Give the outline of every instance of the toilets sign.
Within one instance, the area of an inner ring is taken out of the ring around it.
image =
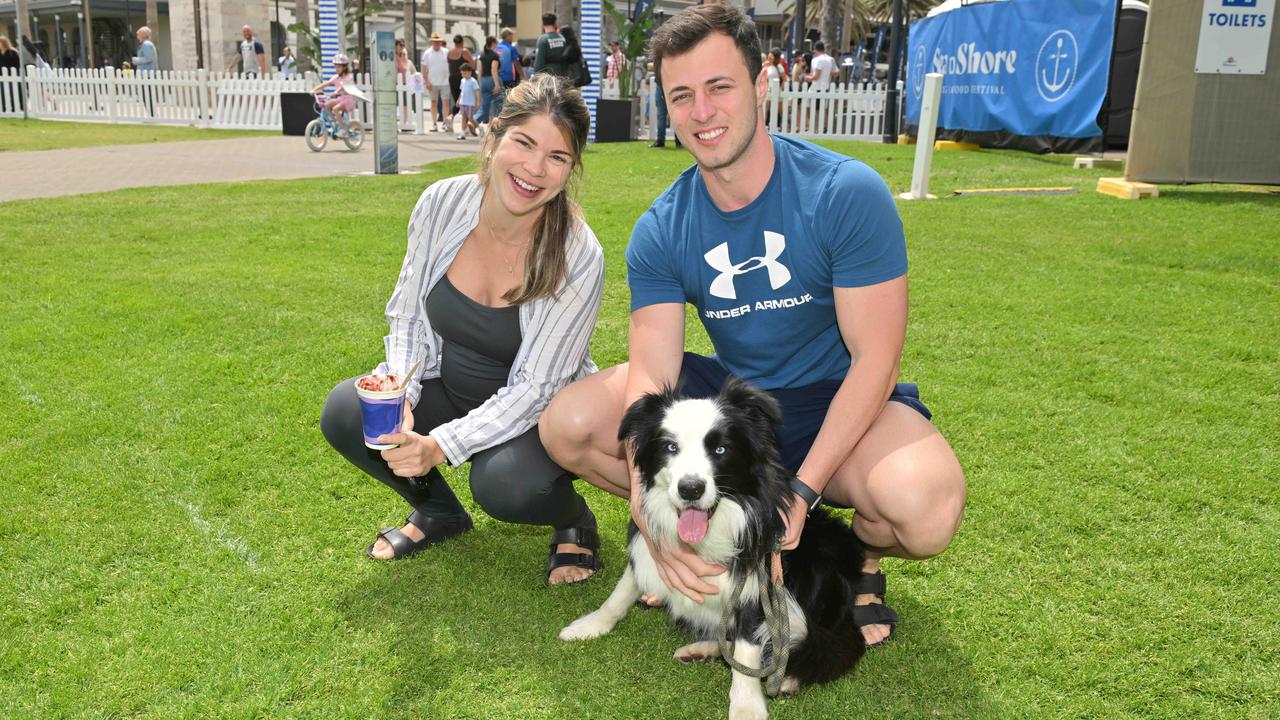
[[[1107,86],[1117,0],[1019,0],[1012,2],[967,5],[913,23],[909,36],[906,114],[909,122],[918,123],[924,75],[939,72],[944,78],[938,125],[943,128],[976,131],[1004,131],[1028,136],[1093,137],[1102,134],[1096,120]]]
[[[1196,72],[1202,74],[1264,74],[1275,13],[1276,0],[1204,0],[1196,59]]]

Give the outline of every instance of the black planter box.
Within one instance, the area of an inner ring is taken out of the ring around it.
[[[300,136],[304,135],[306,125],[318,116],[315,110],[315,99],[310,93],[280,93],[280,103],[282,118],[282,127],[284,135]]]
[[[634,119],[635,99],[599,99],[597,103],[595,137],[595,142],[623,142],[633,140],[632,134]]]

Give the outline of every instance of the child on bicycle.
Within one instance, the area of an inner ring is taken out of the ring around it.
[[[346,54],[340,53],[333,58],[335,73],[333,77],[313,88],[310,93],[317,96],[325,87],[333,87],[335,91],[324,103],[324,107],[337,123],[341,131],[345,133],[348,128],[346,115],[355,111],[355,98],[346,91],[345,86],[355,82],[354,75],[349,71],[350,61]]]

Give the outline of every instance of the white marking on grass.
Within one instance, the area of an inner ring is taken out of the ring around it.
[[[21,399],[30,404],[35,405],[43,405],[43,400],[40,396],[33,393],[24,393],[21,397]]]
[[[217,521],[210,521],[203,518],[198,507],[188,502],[175,499],[173,502],[187,510],[193,524],[217,544],[235,553],[245,564],[251,572],[257,573],[262,572],[255,555],[244,541],[228,532],[224,523]]]

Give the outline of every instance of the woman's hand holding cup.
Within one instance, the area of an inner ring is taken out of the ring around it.
[[[402,477],[418,477],[426,474],[429,470],[445,461],[444,453],[434,438],[429,435],[422,435],[404,427],[401,432],[380,436],[379,442],[398,445],[398,447],[382,450],[381,455],[395,475]],[[411,414],[406,421],[411,427]]]

